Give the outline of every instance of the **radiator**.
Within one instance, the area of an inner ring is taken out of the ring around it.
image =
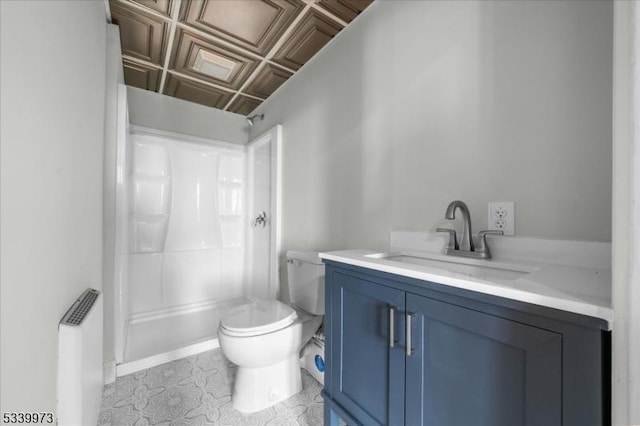
[[[57,412],[59,426],[90,426],[97,424],[101,403],[104,382],[103,377],[103,306],[102,295],[99,291],[89,288],[83,292],[67,312],[59,324],[58,355]]]

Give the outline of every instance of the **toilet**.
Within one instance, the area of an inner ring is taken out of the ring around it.
[[[324,266],[317,252],[288,251],[287,256],[288,281],[291,306],[276,300],[256,300],[230,310],[221,318],[218,333],[219,342],[225,356],[237,366],[232,401],[233,407],[244,413],[251,413],[264,409],[301,391],[300,351],[309,341],[320,326],[324,315]]]

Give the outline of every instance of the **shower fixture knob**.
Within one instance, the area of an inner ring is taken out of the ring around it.
[[[266,212],[262,211],[262,212],[258,214],[258,215],[254,220],[253,225],[254,227],[258,227],[260,224],[263,228],[266,226],[267,222],[267,217]]]

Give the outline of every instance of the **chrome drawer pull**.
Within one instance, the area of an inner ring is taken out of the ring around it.
[[[412,322],[413,314],[411,313],[407,313],[406,318],[406,356],[411,356],[413,352],[412,347]]]
[[[389,346],[390,348],[394,348],[395,342],[395,309],[393,306],[389,306]]]

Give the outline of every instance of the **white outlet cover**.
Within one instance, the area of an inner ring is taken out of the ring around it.
[[[513,236],[515,228],[515,211],[514,202],[510,201],[502,201],[498,202],[488,202],[488,230],[502,230],[506,236]]]

